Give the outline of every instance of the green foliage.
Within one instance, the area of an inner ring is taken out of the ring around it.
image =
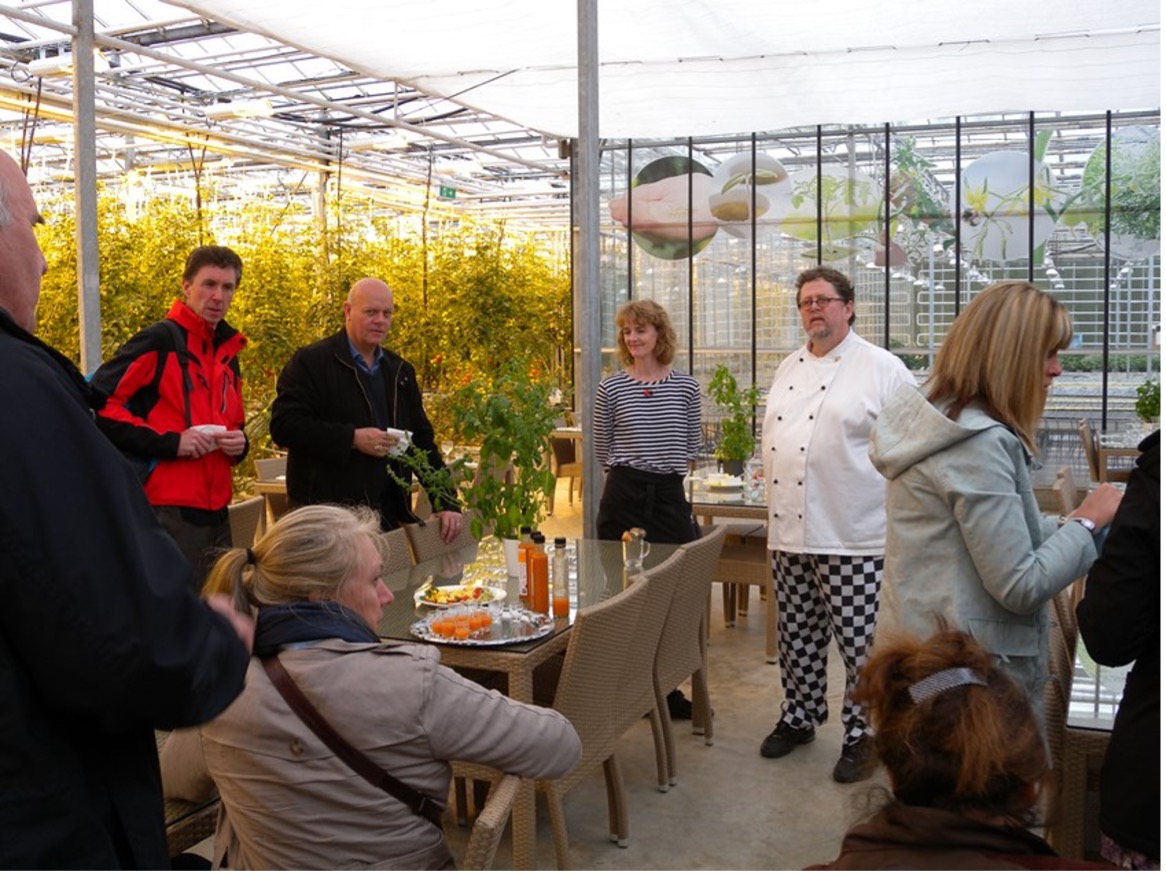
[[[741,390],[735,378],[726,366],[722,364],[715,368],[708,389],[708,394],[726,413],[720,424],[720,437],[713,454],[719,461],[744,461],[752,455],[755,445],[752,421],[754,410],[759,401],[760,390],[756,385]]]
[[[227,319],[250,340],[240,357],[252,459],[270,454],[269,417],[278,375],[295,350],[343,327],[343,302],[352,283],[365,275],[383,278],[393,287],[398,314],[387,344],[416,366],[426,397],[427,410],[439,436],[454,432],[451,399],[458,388],[475,382],[507,360],[522,360],[539,380],[564,387],[570,382],[571,302],[567,264],[532,235],[508,232],[502,224],[451,223],[433,227],[423,238],[412,220],[371,215],[367,202],[344,196],[329,202],[327,221],[283,200],[215,201],[205,189],[201,211],[186,197],[148,196],[125,206],[122,192],[102,188],[97,202],[103,359],[144,326],[162,317],[181,293],[181,272],[190,249],[209,242],[233,247],[243,259],[244,272]],[[73,359],[80,360],[76,228],[72,194],[37,191],[38,204],[47,222],[36,231],[48,263],[38,314],[39,335]],[[251,463],[238,467],[235,488],[244,492],[254,475]]]
[[[462,490],[463,505],[474,512],[473,535],[480,538],[487,528],[500,538],[515,538],[523,525],[535,526],[542,517],[542,509],[547,497],[555,487],[555,478],[548,465],[549,438],[559,412],[550,400],[552,385],[546,378],[533,375],[528,366],[519,361],[510,361],[495,371],[461,387],[450,396],[455,433],[460,442],[480,444],[478,477]]]
[[[1136,388],[1137,398],[1135,405],[1135,413],[1145,422],[1149,422],[1159,417],[1160,413],[1160,383],[1158,379],[1148,378]]]

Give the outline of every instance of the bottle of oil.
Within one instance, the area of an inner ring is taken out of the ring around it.
[[[552,558],[552,613],[555,618],[564,618],[569,616],[569,568],[565,537],[556,537],[554,541],[554,548]]]
[[[532,535],[533,543],[528,552],[528,576],[529,606],[532,611],[542,614],[548,614],[550,606],[549,599],[549,563],[547,554],[545,550],[545,536],[540,532],[535,531]]]
[[[519,594],[520,600],[524,606],[530,607],[528,566],[529,562],[529,552],[533,544],[530,526],[521,526],[520,531],[520,538],[518,546]]]

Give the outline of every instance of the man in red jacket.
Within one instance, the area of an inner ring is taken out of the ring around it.
[[[200,246],[189,255],[183,275],[182,299],[176,300],[164,320],[151,325],[127,341],[95,374],[92,383],[109,397],[100,413],[99,426],[121,451],[139,460],[146,494],[160,521],[182,549],[193,569],[195,585],[200,588],[219,550],[231,546],[227,507],[233,494],[231,470],[247,453],[238,354],[248,340],[224,320],[242,275],[242,261],[234,251],[222,246]]]

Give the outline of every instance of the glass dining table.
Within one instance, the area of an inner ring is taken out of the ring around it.
[[[568,542],[570,608],[568,617],[554,619],[543,635],[530,640],[484,644],[477,640],[437,642],[442,664],[457,670],[499,672],[506,675],[509,696],[521,702],[533,703],[533,680],[536,667],[566,650],[576,612],[623,591],[627,582],[621,542],[576,539]],[[384,581],[394,595],[394,601],[386,607],[378,632],[384,640],[420,642],[416,629],[444,608],[426,606],[418,602],[418,595],[430,587],[478,585],[505,592],[505,598],[489,608],[494,611],[519,608],[518,579],[507,575],[501,544],[491,537],[478,544],[431,558],[402,571],[384,575]],[[534,790],[532,781],[524,780],[512,816],[513,864],[516,869],[533,869],[537,863]],[[652,544],[643,564],[646,569],[660,563],[679,547],[674,545]]]

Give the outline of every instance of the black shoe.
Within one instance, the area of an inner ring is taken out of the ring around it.
[[[872,739],[868,736],[852,744],[844,745],[841,755],[833,770],[833,779],[837,782],[846,784],[862,781],[871,777],[874,773],[878,764],[873,747]]]
[[[692,704],[678,688],[667,695],[667,704],[670,717],[674,720],[691,720],[692,716]]]
[[[768,758],[779,758],[788,755],[796,746],[807,744],[813,741],[815,737],[815,731],[813,727],[801,729],[793,729],[783,723],[779,723],[762,744],[760,750],[762,756]]]

